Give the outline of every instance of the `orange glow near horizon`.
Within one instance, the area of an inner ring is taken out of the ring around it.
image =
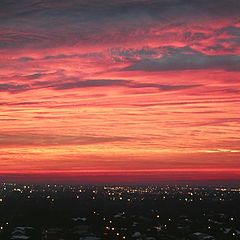
[[[71,0],[67,3],[56,1],[50,3],[39,1],[32,4],[24,3],[20,10],[17,2],[12,5],[5,3],[0,4],[0,160],[0,181],[8,177],[18,180],[18,176],[34,179],[34,175],[55,176],[59,179],[76,179],[94,182],[138,182],[151,181],[156,183],[171,180],[240,180],[240,115],[240,20],[239,16],[240,4],[233,1],[221,0],[213,4],[199,1],[192,3],[181,0],[177,6],[169,1],[116,1],[112,3],[104,0],[101,4],[96,1],[88,4],[83,1]]]

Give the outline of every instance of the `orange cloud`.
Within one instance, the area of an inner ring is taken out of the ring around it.
[[[179,0],[177,6],[175,1],[123,1],[92,3],[72,0],[66,3],[55,1],[48,3],[39,1],[19,7],[19,3],[1,3],[0,18],[0,68],[0,173],[5,176],[22,176],[36,174],[43,176],[57,174],[58,179],[75,179],[84,173],[80,181],[120,181],[126,174],[126,181],[151,181],[156,182],[168,180],[222,180],[239,179],[240,160],[240,140],[238,133],[240,125],[239,110],[240,102],[239,27],[239,3],[233,0],[220,0],[215,2]]]

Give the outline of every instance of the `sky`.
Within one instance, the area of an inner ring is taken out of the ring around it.
[[[240,1],[236,0],[96,0],[82,0],[1,0],[0,7],[0,179],[21,180],[73,180],[81,182],[108,183],[130,182],[139,183],[169,181],[240,181],[240,15]]]

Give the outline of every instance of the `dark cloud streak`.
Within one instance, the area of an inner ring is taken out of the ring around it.
[[[210,19],[221,19],[225,17],[230,17],[236,22],[239,18],[240,2],[237,0],[221,0],[215,1],[197,0],[193,1],[185,0],[174,0],[170,1],[166,0],[126,1],[109,1],[111,0],[95,1],[72,0],[65,2],[66,1],[26,0],[20,0],[18,1],[1,1],[0,6],[0,27],[2,30],[0,40],[0,48],[5,49],[16,49],[28,47],[37,49],[76,44],[83,43],[89,43],[94,44],[99,41],[106,42],[112,42],[116,40],[112,33],[113,29],[118,39],[119,38],[125,39],[134,34],[138,34],[138,38],[143,37],[137,33],[140,30],[146,34],[149,33],[149,28],[157,24],[166,31],[169,26],[177,26],[195,24],[199,25],[203,18]],[[196,39],[204,37],[201,32],[197,33],[186,30],[182,37],[187,39],[192,36]]]
[[[177,52],[170,55],[166,55],[160,58],[156,59],[145,59],[135,62],[129,66],[123,69],[129,71],[135,70],[146,71],[174,71],[191,70],[214,69],[224,69],[228,71],[240,71],[240,57],[236,55],[227,55],[221,56],[223,55],[217,56],[218,55],[213,56],[205,55],[201,53],[194,52],[190,53],[185,53]]]
[[[170,85],[154,83],[141,83],[130,80],[112,79],[101,79],[81,80],[74,78],[70,82],[69,80],[50,82],[44,82],[46,81],[40,82],[41,81],[34,82],[30,85],[22,84],[23,85],[17,84],[19,85],[11,84],[0,84],[0,91],[5,92],[3,91],[14,93],[30,90],[37,89],[49,88],[57,90],[78,89],[92,88],[101,87],[123,87],[131,89],[136,88],[154,88],[160,91],[171,91],[188,89],[197,87],[202,86],[198,84],[180,85]]]

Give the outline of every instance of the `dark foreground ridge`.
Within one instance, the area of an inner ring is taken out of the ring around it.
[[[206,187],[176,186],[157,187],[155,186],[141,187],[119,186],[77,186],[55,185],[24,185],[1,183],[0,188],[0,240],[22,240],[26,239],[33,240],[72,240],[129,239],[137,240],[174,239],[191,240],[236,239],[240,239],[240,188]]]

